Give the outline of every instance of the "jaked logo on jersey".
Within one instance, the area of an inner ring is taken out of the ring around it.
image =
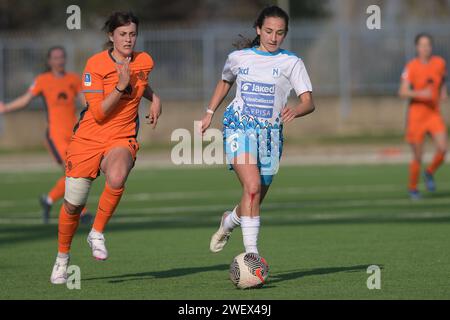
[[[274,84],[270,84],[253,82],[242,82],[241,89],[242,92],[268,94],[274,95],[275,93],[275,86]]]
[[[271,84],[254,82],[242,82],[241,87],[241,96],[244,102],[244,106],[243,110],[244,114],[250,115],[255,117],[266,118],[271,118],[273,114],[273,107],[275,103],[275,85]]]
[[[84,78],[84,85],[88,87],[91,86],[92,82],[91,81],[91,77],[90,73],[85,73]]]

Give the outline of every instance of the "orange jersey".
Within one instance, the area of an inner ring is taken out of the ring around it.
[[[153,67],[153,60],[146,52],[134,52],[129,65],[130,73],[130,84],[111,113],[105,115],[102,109],[102,103],[105,98],[114,91],[119,79],[116,67],[116,61],[108,49],[92,56],[88,61],[82,79],[82,85],[87,103],[86,109],[82,112],[79,122],[75,127],[73,139],[77,139],[94,140],[98,142],[106,142],[111,140],[136,137],[139,127],[138,107],[141,99],[148,84],[148,76]]]
[[[56,77],[52,72],[46,72],[37,76],[29,90],[34,97],[40,95],[43,97],[47,111],[47,115],[49,135],[53,137],[69,140],[72,134],[73,128],[76,122],[76,109],[75,100],[78,94],[81,90],[81,80],[78,74],[66,72],[63,77]]]
[[[446,64],[444,59],[438,56],[432,56],[426,65],[417,58],[410,61],[406,66],[402,74],[402,79],[406,80],[411,85],[413,90],[422,90],[427,88],[431,88],[432,95],[432,99],[421,99],[417,98],[411,99],[410,108],[419,110],[423,112],[431,111],[435,111],[439,112],[439,104],[441,85],[445,85],[444,81],[447,74],[446,69]]]

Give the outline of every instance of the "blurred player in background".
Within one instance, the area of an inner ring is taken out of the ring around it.
[[[46,107],[47,117],[46,146],[58,164],[64,168],[67,147],[70,141],[74,126],[77,120],[76,113],[76,98],[78,97],[82,104],[85,105],[85,100],[81,90],[81,80],[79,74],[65,71],[66,57],[66,53],[64,47],[60,46],[56,46],[48,49],[47,60],[47,71],[37,76],[28,91],[21,96],[7,104],[0,102],[0,113],[4,113],[21,109],[27,106],[34,97],[38,96],[42,96]],[[52,205],[64,196],[65,188],[65,176],[63,175],[46,195],[42,195],[39,200],[43,210],[43,217],[44,223],[48,223],[49,218]],[[83,221],[90,221],[90,215],[88,214],[83,214]],[[82,211],[85,213],[86,209]]]
[[[113,214],[122,196],[127,178],[134,165],[139,147],[137,140],[139,125],[138,108],[142,97],[152,101],[148,122],[155,127],[161,112],[160,100],[148,84],[148,78],[153,66],[153,61],[148,53],[134,51],[138,29],[138,19],[131,13],[117,12],[112,14],[106,22],[104,28],[108,35],[110,48],[94,55],[87,62],[83,76],[83,89],[88,105],[81,115],[67,151],[66,172],[66,190],[60,212],[58,234],[58,253],[50,281],[55,284],[66,283],[71,243],[79,223],[80,213],[86,202],[92,181],[97,178],[101,170],[105,175],[106,180],[103,192],[100,197],[98,208],[93,226],[87,238],[93,257],[98,260],[106,260],[108,256],[103,233],[106,225]]]
[[[277,171],[283,143],[282,131],[283,126],[295,119],[306,115],[314,111],[311,83],[303,61],[292,53],[280,48],[287,34],[289,17],[283,10],[275,5],[262,10],[254,25],[258,36],[244,45],[244,49],[235,51],[229,54],[222,73],[222,78],[217,85],[201,125],[202,134],[209,127],[214,113],[227,95],[235,81],[237,86],[236,97],[225,110],[223,122],[224,128],[224,144],[227,161],[235,172],[243,188],[240,202],[234,209],[223,214],[219,230],[211,237],[210,250],[215,253],[221,251],[227,242],[234,228],[241,226],[245,251],[249,253],[258,253],[257,242],[260,224],[260,206],[270,186],[273,176]],[[287,107],[287,99],[293,88],[299,100],[296,105]]]
[[[447,149],[447,129],[440,110],[440,101],[446,100],[448,96],[445,81],[447,73],[445,60],[441,57],[432,54],[433,38],[427,34],[419,34],[415,39],[416,50],[417,56],[407,64],[402,74],[399,92],[399,96],[409,100],[409,107],[407,116],[406,135],[406,140],[411,146],[413,154],[413,158],[410,164],[409,191],[411,199],[420,199],[420,194],[418,188],[418,183],[422,160],[424,140],[426,135],[430,134],[436,146],[436,152],[431,164],[426,169],[423,173],[423,177],[427,190],[432,192],[436,190],[434,179],[434,174],[444,161]]]

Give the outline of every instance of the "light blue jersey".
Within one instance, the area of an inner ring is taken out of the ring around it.
[[[273,53],[261,51],[255,48],[235,51],[229,54],[222,73],[222,79],[229,82],[236,82],[236,96],[229,106],[225,110],[223,122],[224,128],[224,141],[228,164],[241,153],[250,153],[260,169],[263,184],[270,184],[272,177],[278,170],[283,144],[281,116],[281,111],[286,106],[289,93],[293,88],[298,96],[306,92],[312,91],[311,83],[303,61],[292,53],[282,49]]]

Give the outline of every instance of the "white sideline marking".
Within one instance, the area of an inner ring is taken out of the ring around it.
[[[374,222],[376,222],[377,214],[341,214],[317,213],[308,215],[300,214],[294,215],[294,214],[278,216],[274,215],[266,215],[262,217],[263,221],[278,221],[293,220],[301,222],[302,221],[335,221],[351,219],[354,220],[360,220],[370,218],[374,218]],[[141,223],[152,222],[183,222],[192,221],[192,217],[183,217],[179,216],[175,217],[116,217],[110,222],[114,224]],[[412,220],[421,219],[450,218],[450,213],[439,212],[435,213],[429,212],[425,212],[421,213],[406,213],[402,214],[394,213],[385,213],[377,217],[383,219],[384,222],[386,219],[394,221],[399,218]],[[0,225],[13,225],[17,224],[24,225],[41,225],[43,220],[36,218],[0,218]],[[201,222],[216,222],[220,219],[219,215],[214,217],[210,216],[201,218]],[[59,223],[57,218],[50,219],[50,224],[55,224]]]
[[[305,187],[290,187],[280,188],[274,187],[269,192],[270,194],[279,195],[299,194],[300,195],[310,194],[330,193],[334,192],[343,193],[359,193],[383,191],[391,192],[396,191],[402,191],[404,188],[400,186],[392,185],[345,185],[343,186],[327,186]],[[205,199],[212,198],[216,198],[222,196],[237,196],[241,194],[241,190],[210,191],[172,192],[140,193],[129,193],[125,192],[123,197],[120,203],[133,202],[167,200]],[[7,208],[19,205],[26,205],[35,204],[39,201],[37,195],[36,198],[31,198],[16,200],[0,200],[0,208]],[[88,204],[93,203],[98,201],[99,195],[93,195],[88,198]],[[443,184],[450,184],[450,183],[440,182]]]
[[[342,200],[327,201],[326,199],[316,200],[300,200],[297,202],[276,202],[277,208],[302,208],[313,207],[317,208],[324,207],[347,207],[397,205],[414,204],[414,205],[427,204],[450,204],[450,198],[430,198],[415,202],[412,202],[405,193],[405,199],[388,199]],[[212,191],[186,192],[141,193],[131,194],[125,194],[120,203],[131,203],[162,200],[210,199],[222,196],[236,196],[240,195],[240,191],[232,190],[218,192]],[[349,193],[362,193],[376,191],[401,191],[403,188],[390,185],[380,186],[341,186],[298,188],[280,188],[269,191],[272,195],[289,195],[293,194],[301,196],[307,194],[317,194],[330,192]],[[216,210],[229,207],[230,203],[222,205],[190,206],[139,208],[131,208],[127,209],[128,212],[139,213],[150,213],[155,210],[164,213],[175,213],[188,210],[193,211]],[[36,199],[12,200],[4,200],[0,201],[0,208],[9,208],[22,205],[37,204],[37,197]],[[89,198],[88,207],[96,206],[99,196],[93,196]],[[266,208],[271,207],[275,203],[266,203],[261,207]],[[57,203],[57,208],[61,205]]]

